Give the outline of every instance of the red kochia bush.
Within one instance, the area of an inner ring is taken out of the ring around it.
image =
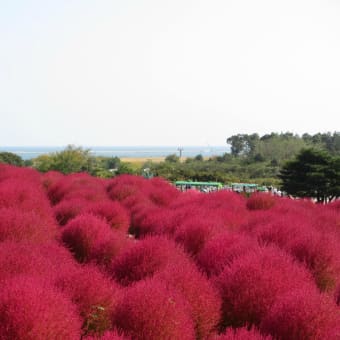
[[[84,340],[131,340],[131,338],[124,335],[120,333],[115,330],[111,331],[108,331],[103,334],[104,335],[96,336],[87,336],[81,338]]]
[[[190,217],[182,222],[175,232],[175,239],[178,243],[182,244],[185,250],[192,255],[196,255],[204,246],[206,242],[216,235],[222,233],[224,230],[223,225],[221,220],[218,216],[214,216],[202,214],[195,215],[197,216]]]
[[[119,299],[117,307],[113,315],[113,323],[118,330],[130,335],[133,339],[146,340],[171,339],[176,340],[191,340],[195,339],[193,322],[191,320],[187,305],[179,293],[168,287],[164,283],[154,279],[143,280],[126,289],[121,299]]]
[[[276,300],[281,295],[297,288],[315,286],[310,274],[305,268],[293,262],[292,258],[287,254],[277,248],[271,247],[266,247],[251,251],[233,261],[230,266],[226,267],[216,280],[217,286],[219,287],[223,302],[223,325],[236,327],[250,325],[258,325]]]
[[[65,175],[60,172],[52,170],[42,174],[41,177],[41,181],[45,190],[48,190],[51,186],[55,184]]]
[[[13,339],[41,340],[50,339],[69,339],[71,340],[80,339],[80,330],[81,324],[75,306],[66,297],[49,284],[27,276],[20,276],[13,279],[0,282],[0,339],[4,340]]]
[[[203,249],[199,253],[196,258],[198,266],[210,277],[219,275],[223,270],[226,265],[230,265],[234,259],[258,247],[257,241],[244,234],[228,232],[218,235],[206,243]]]
[[[213,336],[208,339],[211,340],[271,340],[272,338],[271,336],[267,335],[268,336],[263,335],[257,330],[253,328],[249,330],[245,327],[241,327],[243,328],[227,328],[225,332],[222,334]]]
[[[57,232],[56,225],[52,223],[48,223],[41,215],[34,211],[23,211],[15,207],[8,208],[0,208],[0,242],[5,240],[14,241],[24,241],[37,244],[55,239]]]
[[[207,336],[216,330],[221,317],[221,299],[216,290],[204,275],[200,273],[196,266],[191,262],[183,260],[182,261],[170,264],[162,270],[156,273],[154,277],[163,281],[168,285],[180,292],[189,304],[191,315],[195,325],[196,339],[206,339]]]
[[[69,251],[55,242],[50,242],[37,246],[29,243],[5,241],[0,244],[0,278],[3,279],[11,278],[21,274],[25,274],[47,280],[53,281],[65,271],[73,270],[77,264],[71,255]]]
[[[146,179],[140,176],[135,176],[126,174],[118,176],[111,180],[107,186],[107,190],[108,194],[111,199],[121,201],[129,197],[139,193],[147,196],[148,186]]]
[[[340,279],[340,263],[339,238],[335,235],[322,233],[312,229],[305,233],[301,233],[290,242],[288,246],[288,250],[291,254],[308,268],[313,275],[316,283],[321,290],[330,292],[334,291],[336,284]]]
[[[328,296],[321,294],[315,289],[307,290],[303,289],[290,292],[278,298],[269,312],[261,324],[261,329],[265,332],[272,334],[275,338],[287,340],[314,339],[340,339],[340,313],[338,308]],[[328,337],[329,334],[333,334],[335,337]]]
[[[11,178],[0,182],[0,208],[2,207],[6,208],[11,207],[15,207],[24,211],[34,211],[42,217],[46,219],[47,222],[53,222],[52,214],[52,210],[50,206],[49,202],[43,190],[39,185],[35,183],[31,183],[22,179],[12,179]]]
[[[37,170],[27,167],[19,167],[6,164],[0,163],[0,182],[7,179],[11,178],[14,179],[24,179],[28,182],[33,184],[39,184],[40,180],[40,174]]]
[[[275,205],[277,199],[273,196],[269,194],[263,193],[255,193],[250,196],[247,201],[246,205],[249,210],[267,210],[271,208]]]
[[[91,213],[97,216],[104,218],[111,227],[112,229],[121,231],[122,232],[127,233],[130,225],[130,217],[127,210],[125,209],[123,205],[118,202],[119,201],[114,202],[110,200],[103,200],[105,201],[94,202],[88,205],[85,209],[87,213]]]
[[[67,200],[63,200],[54,206],[53,209],[55,217],[59,225],[63,226],[67,223],[72,219],[85,211],[89,203],[86,199],[82,198],[74,198]]]
[[[66,272],[57,279],[55,283],[57,287],[65,293],[78,308],[79,313],[83,320],[83,327],[82,325],[83,334],[100,334],[111,328],[111,316],[116,305],[118,286],[102,273],[94,266],[82,266],[75,270]]]
[[[149,237],[139,241],[115,258],[110,269],[109,270],[116,281],[123,286],[127,286],[133,283],[152,276],[159,271],[163,269],[171,263],[177,263],[180,261],[186,260],[186,254],[173,242],[164,237],[158,236]]]
[[[73,219],[66,225],[62,231],[62,240],[70,249],[74,254],[75,258],[80,262],[85,262],[94,261],[106,265],[118,254],[126,239],[122,234],[113,231],[107,223],[102,219],[91,214],[82,214]]]
[[[76,173],[63,177],[53,185],[50,186],[47,192],[49,198],[52,204],[56,204],[64,199],[78,198],[82,198],[91,201],[95,201],[105,199],[107,198],[106,192],[105,185],[101,180],[84,173]]]
[[[150,188],[149,191],[149,197],[152,202],[159,206],[167,206],[177,198],[180,194],[180,192],[172,185],[167,181],[164,179],[159,177],[155,177],[148,181],[148,184]]]

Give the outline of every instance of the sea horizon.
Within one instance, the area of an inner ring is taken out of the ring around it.
[[[147,145],[143,146],[80,146],[84,149],[89,149],[91,154],[98,156],[128,158],[162,157],[165,157],[171,154],[179,154],[181,149],[181,153],[183,157],[193,157],[200,154],[205,157],[218,156],[230,151],[230,147],[226,146],[198,145],[164,146],[158,146]],[[67,146],[0,146],[0,152],[11,152],[17,154],[25,160],[31,159],[43,155],[64,150]]]

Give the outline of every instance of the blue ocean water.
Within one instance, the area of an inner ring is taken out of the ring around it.
[[[114,157],[116,156],[120,158],[125,157],[139,158],[165,157],[171,154],[175,154],[179,155],[179,146],[87,146],[83,149],[90,149],[91,154],[97,156]],[[0,152],[6,151],[7,152],[11,152],[17,154],[25,160],[34,158],[39,156],[45,154],[61,151],[66,148],[63,146],[52,146],[48,147],[32,146],[16,146],[0,147]],[[230,151],[230,147],[226,145],[224,146],[182,146],[182,157],[193,157],[200,154],[204,157],[218,156]]]

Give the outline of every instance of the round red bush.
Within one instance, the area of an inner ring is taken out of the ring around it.
[[[270,209],[274,206],[276,202],[276,198],[273,196],[269,194],[263,193],[253,193],[248,199],[246,205],[249,210],[266,210]]]
[[[164,237],[158,236],[153,236],[141,240],[136,243],[118,256],[113,260],[111,268],[109,270],[116,281],[123,286],[127,286],[133,283],[152,276],[159,271],[165,268],[170,263],[176,263],[185,260],[187,257],[183,250],[178,247],[174,242]]]
[[[191,340],[195,339],[193,323],[190,316],[187,305],[179,293],[168,287],[164,283],[154,279],[143,280],[126,289],[122,297],[119,301],[113,317],[113,322],[117,329],[132,337],[133,339],[146,340],[171,339],[176,340]]]
[[[165,282],[169,286],[180,292],[189,304],[190,312],[192,318],[195,326],[196,339],[204,339],[214,331],[217,330],[217,327],[221,318],[221,300],[217,291],[210,281],[198,270],[194,263],[185,260],[170,264],[162,270],[156,273],[154,277]]]
[[[219,275],[223,270],[226,265],[230,265],[234,259],[258,247],[257,241],[246,235],[238,233],[225,232],[218,235],[206,243],[203,249],[199,253],[196,258],[196,261],[199,267],[210,277]]]
[[[236,327],[250,325],[258,325],[276,300],[280,295],[298,288],[305,287],[315,286],[310,273],[302,266],[294,262],[290,256],[277,248],[271,247],[265,247],[251,251],[235,259],[230,266],[226,266],[224,270],[216,279],[216,283],[219,288],[223,302],[222,308],[223,312],[223,317],[222,326],[231,326]]]
[[[0,208],[0,242],[5,240],[14,241],[24,241],[37,244],[54,240],[57,235],[57,229],[55,223],[50,223],[35,211],[22,211],[21,209],[14,207],[7,208]]]
[[[115,330],[111,331],[107,331],[103,334],[98,336],[87,336],[81,338],[84,340],[131,340],[131,338],[124,335]]]
[[[94,202],[86,207],[85,211],[94,215],[104,218],[111,227],[112,229],[121,231],[122,232],[127,233],[130,225],[130,217],[127,210],[124,207],[124,206],[117,201],[115,202],[108,200],[103,201]]]
[[[125,239],[121,234],[113,232],[109,225],[103,219],[91,214],[81,214],[69,222],[62,230],[62,240],[67,247],[73,252],[75,257],[79,262],[84,263],[82,262],[96,261],[101,264],[106,265],[119,253],[123,245],[122,243]]]
[[[261,327],[262,331],[271,334],[278,339],[296,340],[305,339],[338,339],[340,335],[340,315],[338,307],[334,303],[328,296],[321,294],[315,289],[302,289],[292,291],[278,298],[269,312],[262,322]],[[337,337],[328,338],[328,334],[337,334]]]
[[[174,235],[175,241],[183,245],[184,249],[190,254],[194,256],[204,247],[205,243],[218,234],[222,233],[224,229],[221,219],[217,216],[211,216],[202,214],[198,214],[198,215],[191,217],[186,220],[184,220],[176,230]]]
[[[82,331],[83,335],[94,334],[101,334],[105,331],[111,329],[111,316],[116,305],[117,296],[118,292],[118,288],[116,284],[103,274],[94,266],[82,266],[77,270],[66,272],[55,281],[55,285],[67,295],[78,308],[79,313],[83,320]]]
[[[225,332],[222,334],[216,335],[209,338],[209,340],[271,340],[272,338],[271,336],[267,335],[262,335],[259,331],[254,328],[253,328],[249,330],[245,327],[241,327],[243,328],[227,328]]]
[[[0,282],[0,339],[4,340],[13,339],[41,340],[50,339],[69,339],[71,340],[80,339],[80,331],[81,323],[75,307],[64,295],[48,284],[27,276],[19,276],[12,279]]]
[[[53,209],[55,217],[59,225],[63,226],[69,222],[72,219],[85,211],[89,203],[86,199],[82,198],[74,198],[67,200],[63,200],[54,206]]]
[[[77,262],[73,258],[67,249],[53,242],[49,242],[38,246],[33,244],[18,242],[5,241],[1,243],[0,250],[0,278],[2,279],[11,278],[21,274],[25,274],[36,277],[40,279],[46,279],[52,281],[59,275],[60,275],[65,271],[73,270],[77,266]]]

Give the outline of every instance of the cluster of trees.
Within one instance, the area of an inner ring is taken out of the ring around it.
[[[319,133],[312,135],[306,133],[301,136],[288,132],[279,134],[274,132],[260,136],[256,133],[250,134],[238,134],[227,138],[227,143],[231,145],[231,154],[236,157],[244,157],[254,161],[270,161],[278,164],[289,159],[298,154],[300,150],[310,147],[327,151],[332,155],[340,154],[340,132],[329,133]]]
[[[89,150],[69,145],[62,151],[44,155],[25,162],[17,155],[7,152],[0,152],[0,162],[8,163],[17,166],[28,165],[42,172],[54,170],[67,174],[75,172],[87,172],[95,176],[107,178],[123,173],[161,176],[170,181],[181,180],[216,181],[224,183],[237,182],[249,182],[280,187],[289,194],[300,197],[315,197],[318,202],[327,202],[339,196],[340,146],[340,132],[328,133],[319,133],[314,135],[304,134],[300,136],[288,132],[284,133],[273,133],[260,136],[256,133],[252,134],[240,134],[229,137],[227,141],[231,146],[231,152],[223,155],[206,159],[201,155],[183,160],[178,155],[174,154],[167,156],[164,162],[157,163],[150,161],[143,164],[134,164],[123,162],[117,157],[94,157]]]

